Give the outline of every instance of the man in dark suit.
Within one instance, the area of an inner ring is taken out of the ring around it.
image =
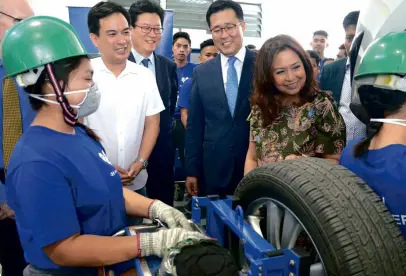
[[[187,176],[186,187],[190,195],[197,195],[218,194],[222,195],[233,194],[236,187],[243,176],[244,163],[249,143],[249,122],[247,121],[250,111],[249,99],[252,88],[255,54],[243,46],[243,33],[245,29],[244,15],[241,7],[237,2],[220,0],[214,2],[209,8],[206,15],[206,19],[211,31],[214,43],[221,53],[219,56],[195,68],[193,80],[186,135],[186,170]]]
[[[347,141],[348,141],[358,138],[364,138],[368,132],[365,124],[358,120],[356,116],[352,112],[350,108],[351,100],[351,68],[349,58],[344,58],[324,66],[321,73],[320,84],[321,89],[333,92],[332,93],[336,103],[339,107],[339,111],[345,121],[346,127]],[[359,15],[359,11],[355,11],[348,14],[343,21],[343,25],[346,35],[345,42],[344,44],[348,55],[353,39],[354,39]]]
[[[343,85],[344,79],[346,71],[347,58],[343,58],[325,66],[322,70],[321,73],[320,83],[321,89],[331,91],[333,95],[334,99],[337,104],[341,102],[340,101]]]
[[[178,90],[177,67],[174,62],[163,56],[153,53],[161,40],[162,28],[162,24],[164,20],[164,11],[158,3],[148,0],[138,0],[130,7],[129,11],[133,28],[132,35],[133,48],[129,58],[130,60],[148,68],[155,74],[158,88],[165,108],[160,115],[160,132],[154,149],[150,157],[147,168],[148,176],[147,185],[147,196],[151,198],[158,199],[171,206],[173,205],[174,193],[174,179],[173,170],[174,162],[172,138],[172,116],[175,110]]]

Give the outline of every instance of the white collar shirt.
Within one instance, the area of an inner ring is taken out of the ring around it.
[[[129,171],[130,166],[138,157],[144,132],[145,118],[159,113],[165,109],[160,96],[156,83],[155,76],[146,68],[129,61],[127,61],[126,67],[121,74],[117,77],[107,68],[101,58],[97,58],[91,60],[94,71],[93,81],[97,84],[101,94],[100,106],[96,112],[84,119],[84,123],[96,133],[101,138],[101,142],[111,163]],[[148,176],[146,170],[142,170],[128,188],[132,190],[139,190],[145,186]]]
[[[243,65],[246,53],[246,48],[242,47],[238,53],[235,56],[237,60],[235,61],[234,65],[236,69],[238,78],[238,83],[240,83]],[[227,73],[229,65],[228,60],[230,58],[222,54],[220,54],[221,59],[221,63],[222,73],[224,85],[224,89],[226,89],[227,79]]]

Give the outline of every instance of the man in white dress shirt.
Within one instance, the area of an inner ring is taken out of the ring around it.
[[[100,137],[109,159],[116,167],[122,179],[123,185],[146,196],[145,186],[148,176],[146,169],[149,157],[155,145],[159,132],[160,113],[164,108],[156,83],[154,75],[144,67],[127,60],[131,50],[130,17],[127,11],[121,6],[111,2],[101,2],[91,9],[88,16],[88,24],[91,40],[101,53],[101,57],[91,60],[94,71],[93,79],[98,86],[101,93],[101,100],[99,110],[85,119],[84,123],[96,132]],[[129,224],[139,223],[139,219],[130,219]]]

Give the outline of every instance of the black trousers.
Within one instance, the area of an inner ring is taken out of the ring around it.
[[[22,249],[17,230],[15,221],[12,219],[5,219],[0,221],[0,261],[2,268],[2,276],[23,276],[23,271],[27,264],[24,257],[23,249]]]
[[[174,160],[172,140],[170,135],[164,137],[159,137],[156,145],[150,157],[149,162],[147,169],[148,174],[148,178],[146,186],[147,192],[147,196],[152,199],[157,199],[173,207],[174,199]]]
[[[186,131],[180,119],[176,119],[173,123],[174,124],[172,138],[173,136],[173,144],[174,156],[177,148],[179,151],[179,157],[183,168],[184,166],[185,168],[185,139]]]
[[[234,168],[233,173],[230,180],[228,181],[227,185],[223,185],[222,187],[218,187],[208,186],[204,178],[200,179],[199,180],[199,196],[216,195],[218,195],[223,198],[230,195],[234,195],[236,189],[243,177],[243,171],[236,168]]]

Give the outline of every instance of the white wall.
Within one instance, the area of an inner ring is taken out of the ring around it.
[[[36,15],[45,15],[57,17],[68,22],[69,20],[68,6],[87,7],[91,7],[101,1],[99,0],[28,0],[30,1]]]
[[[344,30],[342,24],[344,18],[350,11],[359,10],[366,6],[369,0],[291,0],[279,1],[267,0],[263,5],[264,18],[263,27],[263,42],[270,37],[280,34],[284,34],[291,35],[299,41],[305,49],[310,49],[310,44],[314,30],[326,30],[329,34],[329,46],[326,53],[327,57],[335,57],[338,51],[338,47],[344,42],[345,36]]]

